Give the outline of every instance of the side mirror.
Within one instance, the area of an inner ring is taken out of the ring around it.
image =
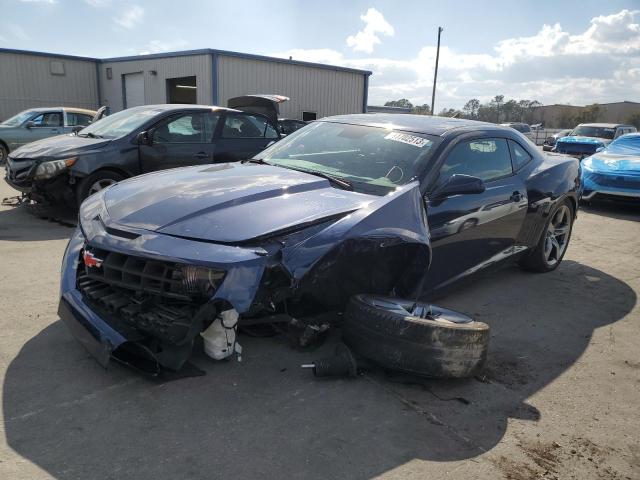
[[[26,128],[29,129],[34,128],[35,126],[34,122],[32,121],[28,121],[25,125]]]
[[[152,141],[153,133],[150,129],[150,131],[143,131],[138,134],[136,138],[136,140],[137,144],[141,145],[145,145],[152,146]]]
[[[77,126],[72,127],[72,133],[76,133],[76,134],[84,128],[84,127],[79,125]]]
[[[484,183],[480,178],[462,174],[454,174],[445,181],[441,186],[437,187],[431,196],[433,198],[443,198],[455,195],[466,194],[476,194],[483,193],[486,188]]]

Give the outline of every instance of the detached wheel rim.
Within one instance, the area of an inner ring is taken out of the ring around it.
[[[547,229],[546,234],[544,248],[544,254],[545,262],[550,266],[556,265],[561,259],[567,247],[571,228],[571,212],[568,206],[562,205],[554,214]]]
[[[116,183],[117,183],[116,180],[110,179],[102,179],[93,183],[89,189],[88,193],[88,197],[102,190],[107,187]]]

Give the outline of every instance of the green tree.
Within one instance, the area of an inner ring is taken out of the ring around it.
[[[384,106],[396,107],[409,108],[413,108],[413,106],[411,102],[407,99],[403,98],[398,100],[389,101],[384,104]]]
[[[430,115],[431,111],[430,107],[427,103],[422,105],[417,105],[413,107],[412,112],[413,114],[424,115]]]
[[[476,98],[470,100],[464,105],[463,110],[465,117],[469,119],[478,119],[478,111],[482,103]]]
[[[627,118],[626,122],[630,124],[635,126],[636,128],[640,130],[640,112],[636,112],[627,117]]]

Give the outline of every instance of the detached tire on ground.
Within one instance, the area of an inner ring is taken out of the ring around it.
[[[356,295],[350,299],[345,314],[343,329],[343,339],[355,352],[383,368],[422,376],[438,378],[459,378],[477,375],[486,363],[489,339],[489,325],[475,321],[463,314],[418,302],[374,295]],[[423,315],[430,309],[432,315]]]

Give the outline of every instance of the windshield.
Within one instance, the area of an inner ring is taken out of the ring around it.
[[[356,191],[383,194],[396,187],[407,183],[416,177],[426,164],[438,138],[422,134],[402,132],[384,128],[328,122],[315,122],[291,134],[255,157],[267,163],[293,169],[316,172],[349,182]]]
[[[640,156],[640,135],[625,135],[620,137],[614,141],[607,147],[606,151],[611,154],[618,155],[627,155]]]
[[[32,110],[28,110],[21,112],[14,116],[2,122],[2,125],[11,126],[19,126],[27,120],[33,116],[38,113],[38,111]]]
[[[94,136],[100,138],[120,138],[132,132],[157,115],[161,110],[156,108],[142,107],[134,107],[103,118],[83,129],[77,134],[80,136]]]
[[[572,131],[571,136],[580,136],[601,138],[608,139],[613,139],[615,132],[615,128],[608,127],[586,126],[581,125],[577,127]]]

